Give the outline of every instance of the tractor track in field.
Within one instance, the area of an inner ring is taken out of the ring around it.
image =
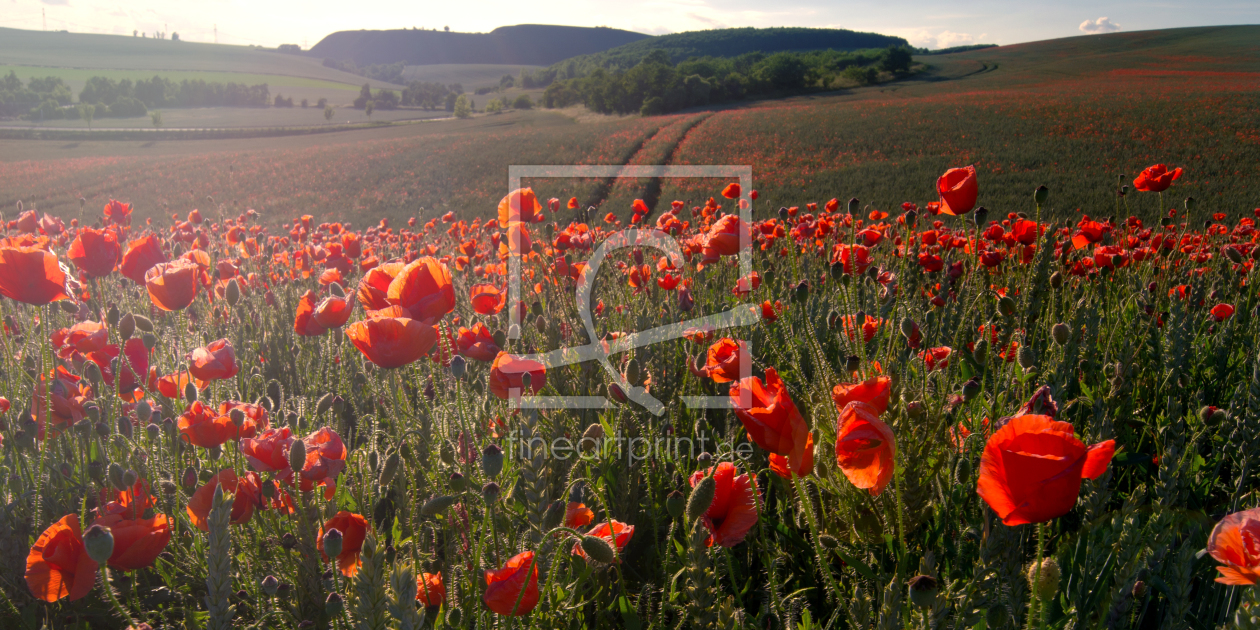
[[[647,137],[631,151],[623,166],[636,165],[667,165],[671,163],[679,148],[691,130],[710,117],[715,112],[705,112],[677,120],[659,127],[652,135]],[[637,197],[643,200],[649,209],[648,217],[654,216],[660,199],[662,178],[654,177],[649,179],[637,192]],[[600,184],[592,206],[597,207],[607,201],[612,195],[618,177],[607,177]]]

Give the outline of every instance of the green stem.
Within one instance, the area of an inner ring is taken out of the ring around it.
[[[813,511],[812,500],[806,495],[804,487],[794,470],[789,466],[795,488],[805,506],[805,511],[815,552],[820,564],[820,569],[825,579],[830,596],[838,598],[840,592],[830,569],[830,563],[826,561],[826,556],[819,540],[818,528]]]

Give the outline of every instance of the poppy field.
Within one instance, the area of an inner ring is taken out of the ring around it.
[[[477,217],[377,222],[361,230],[304,216],[274,227],[248,209],[139,221],[124,201],[68,219],[18,206],[0,245],[4,397],[0,399],[0,617],[6,628],[1096,628],[1247,628],[1256,624],[1260,521],[1256,489],[1260,380],[1255,211],[1223,213],[1181,195],[1190,169],[1156,163],[1124,186],[1159,213],[1054,219],[1044,212],[1057,192],[1039,185],[1006,214],[987,210],[983,166],[954,166],[933,179],[934,194],[884,212],[853,197],[769,209],[759,192],[728,182],[699,204],[674,201],[658,215],[636,199],[625,224],[538,188],[513,191]],[[697,324],[662,344],[622,346],[634,333],[735,308],[755,312],[752,324],[723,329]],[[674,239],[676,253],[635,246],[609,252],[602,267],[587,265],[623,227]],[[588,344],[604,348],[610,363],[544,364],[539,353]],[[526,404],[557,396],[599,396],[592,409]],[[725,408],[692,408],[686,396],[717,397]],[[575,291],[592,284],[589,312],[573,301]],[[512,265],[520,265],[522,295],[509,295]],[[660,414],[634,402],[646,395],[664,403]]]

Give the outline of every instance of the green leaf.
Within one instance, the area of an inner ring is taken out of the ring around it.
[[[641,630],[641,621],[637,615],[637,611],[626,596],[623,594],[618,597],[617,602],[617,606],[627,630]]]

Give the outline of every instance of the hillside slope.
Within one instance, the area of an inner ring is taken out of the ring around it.
[[[500,27],[488,33],[468,33],[401,29],[397,30],[374,30],[340,31],[327,35],[308,51],[308,55],[322,59],[328,58],[343,62],[351,61],[360,66],[401,62],[411,65],[452,64],[485,64],[548,65],[570,57],[597,52],[649,37],[640,33],[602,27],[593,28],[528,24]]]
[[[363,77],[323,66],[320,60],[253,47],[96,34],[50,32],[0,28],[0,65],[145,71],[149,74],[158,74],[162,71],[199,71],[281,75],[308,78],[355,85],[364,83]]]

